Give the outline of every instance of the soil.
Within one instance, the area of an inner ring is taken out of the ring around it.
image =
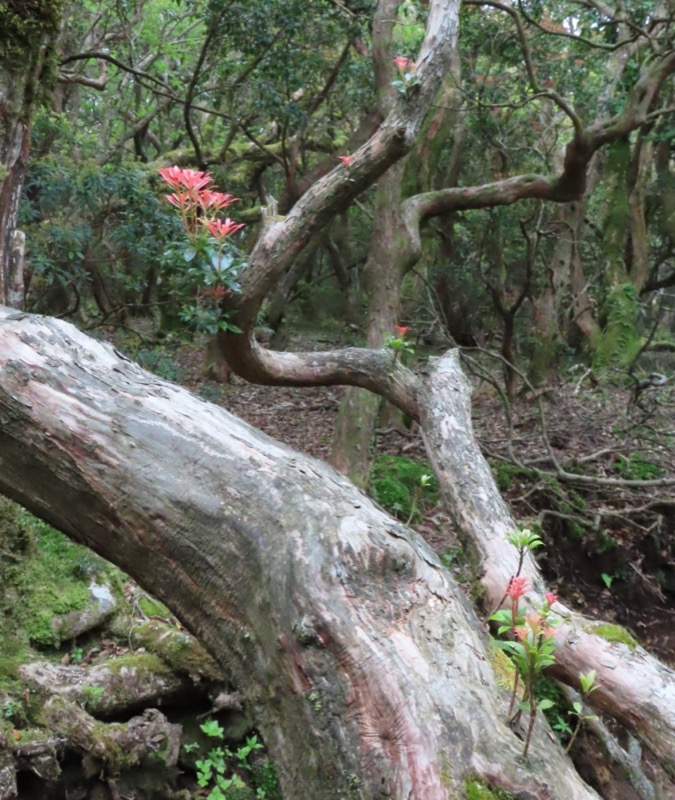
[[[491,384],[474,380],[474,426],[484,452],[495,468],[503,491],[516,519],[528,527],[540,523],[547,550],[539,558],[551,586],[567,603],[588,616],[627,627],[639,642],[670,664],[675,664],[675,482],[667,483],[675,474],[675,389],[669,386],[640,395],[636,405],[630,387],[597,386],[577,377],[572,382],[518,398],[506,406]],[[220,384],[204,380],[202,351],[187,347],[175,352],[183,384],[275,438],[319,459],[330,460],[334,425],[343,389],[334,387],[303,389],[251,385],[232,375],[230,383]],[[441,556],[458,547],[449,518],[437,506],[414,526]],[[394,428],[378,432],[376,453],[404,454],[413,459],[426,458],[419,430],[411,430]],[[599,479],[599,484],[579,484],[556,478],[557,468]],[[656,481],[656,485],[630,486],[625,482],[640,479]],[[524,468],[514,469],[512,459]]]

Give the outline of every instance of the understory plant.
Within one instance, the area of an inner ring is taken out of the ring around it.
[[[417,63],[408,58],[403,56],[398,56],[392,60],[398,72],[398,77],[390,84],[399,92],[404,94],[414,86],[419,85],[419,78],[417,74]]]
[[[556,632],[555,625],[556,620],[552,618],[552,607],[558,600],[557,595],[549,592],[544,595],[544,602],[537,608],[532,605],[526,611],[521,605],[521,600],[529,590],[529,580],[520,574],[527,554],[543,544],[539,536],[524,527],[508,535],[509,542],[517,548],[519,557],[516,572],[510,579],[496,610],[490,617],[497,625],[497,636],[508,634],[511,638],[497,641],[496,645],[507,653],[516,667],[512,692],[508,712],[509,724],[514,727],[524,712],[529,715],[522,755],[527,756],[536,717],[538,711],[545,711],[555,706],[555,701],[549,697],[538,697],[537,687],[544,671],[555,663]],[[597,717],[585,713],[585,703],[592,692],[597,688],[595,684],[596,672],[592,670],[586,674],[578,674],[582,698],[573,702],[570,713],[576,717],[576,724],[565,750],[568,753],[583,724]],[[562,722],[566,731],[570,732],[569,726]],[[506,607],[501,608],[506,600]]]
[[[398,359],[402,353],[414,354],[414,348],[411,342],[406,339],[407,335],[410,329],[408,326],[395,326],[395,335],[388,337],[385,342],[384,347],[392,351],[394,355],[394,364]]]
[[[224,737],[224,729],[216,720],[210,719],[200,725],[201,731],[207,736],[221,742],[195,762],[197,773],[197,782],[200,788],[209,793],[205,795],[200,792],[199,797],[205,796],[207,800],[233,800],[242,796],[241,791],[246,790],[251,793],[255,791],[255,800],[275,800],[279,798],[276,776],[272,765],[268,760],[259,768],[254,768],[250,762],[251,754],[264,748],[255,735],[247,738],[244,744],[233,751],[223,743]],[[249,784],[242,779],[241,774],[253,775],[257,784],[255,790],[248,788]],[[192,752],[199,749],[199,744],[193,743],[184,745],[185,752]]]
[[[508,599],[507,608],[500,608],[491,615],[490,619],[498,623],[498,635],[509,633],[513,639],[497,641],[497,646],[508,653],[516,668],[508,713],[510,725],[515,726],[523,712],[529,715],[523,750],[523,757],[527,756],[537,712],[551,707],[554,703],[549,698],[537,699],[535,692],[537,680],[545,669],[555,663],[555,629],[550,614],[552,605],[558,600],[555,594],[547,593],[542,607],[524,611],[519,602],[529,589],[529,579],[520,575],[526,553],[542,545],[542,540],[528,529],[520,529],[509,536],[510,542],[519,549],[519,559],[516,574],[510,578],[505,594],[499,606]],[[520,693],[521,701],[516,705]]]
[[[595,683],[596,675],[596,670],[590,670],[587,674],[579,673],[580,691],[580,700],[575,700],[572,705],[572,710],[570,713],[576,717],[576,724],[571,737],[565,749],[565,753],[569,753],[584,723],[597,719],[597,716],[585,713],[585,703],[592,692],[598,688]]]
[[[164,260],[170,296],[182,298],[180,318],[196,331],[214,334],[219,330],[240,332],[221,308],[221,302],[227,295],[238,292],[240,288],[237,279],[247,262],[230,238],[244,226],[220,215],[238,199],[231,195],[212,190],[213,178],[209,173],[176,167],[158,170],[162,178],[175,191],[164,199],[178,209],[188,243],[167,249]]]

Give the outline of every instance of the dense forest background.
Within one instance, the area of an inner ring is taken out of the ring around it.
[[[420,433],[421,401],[406,374],[426,375],[427,359],[457,347],[474,389],[474,423],[482,450],[514,516],[544,538],[543,574],[571,607],[608,620],[606,639],[634,646],[637,639],[672,665],[675,580],[675,382],[675,182],[674,9],[671,2],[579,0],[465,0],[460,11],[458,45],[438,68],[424,37],[434,3],[411,0],[115,0],[10,0],[1,5],[0,262],[4,305],[69,321],[165,379],[176,380],[304,451],[325,458],[404,524],[416,526],[479,605],[490,605],[476,588],[482,570],[442,499]],[[229,194],[222,217],[237,224],[220,238],[200,230],[181,211],[181,185],[166,181],[172,167],[210,175],[210,190]],[[665,784],[652,795],[619,759],[608,778],[589,736],[576,751],[577,768],[604,798],[671,797]],[[573,734],[567,716],[574,701],[552,683],[541,690],[555,698],[549,720],[566,743]],[[30,720],[14,706],[14,685],[3,706],[14,731]],[[388,151],[376,138],[398,112],[403,122]],[[53,536],[8,508],[35,540]],[[272,232],[300,220],[277,248]],[[332,204],[317,202],[317,185]],[[280,791],[268,774],[268,792]],[[212,664],[198,669],[212,679]]]

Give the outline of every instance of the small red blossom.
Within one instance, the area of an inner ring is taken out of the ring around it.
[[[232,195],[210,190],[211,189],[205,189],[198,194],[198,202],[203,211],[212,213],[220,211],[226,208],[233,203],[237,202],[238,198],[234,198]]]
[[[402,339],[406,336],[410,329],[409,326],[395,326],[395,330],[398,337],[398,338]]]
[[[341,161],[344,166],[348,168],[352,163],[354,159],[354,157],[349,155],[340,155],[342,156],[338,156],[339,160]]]
[[[530,628],[535,633],[539,632],[539,628],[542,621],[542,616],[536,612],[530,611],[525,616],[525,620]]]
[[[409,62],[408,58],[403,56],[399,56],[393,59],[394,64],[402,73],[408,66]]]
[[[558,596],[555,594],[549,592],[545,594],[545,600],[549,607],[551,606],[558,601]]]
[[[162,178],[173,188],[177,189],[184,188],[192,192],[198,192],[212,183],[213,179],[211,175],[202,171],[197,171],[190,169],[182,169],[176,166],[168,168],[161,168],[158,171]]]
[[[190,203],[191,199],[191,195],[188,193],[177,192],[169,195],[165,195],[165,200],[171,204],[181,209],[186,207]]]
[[[214,286],[209,288],[205,293],[213,299],[213,300],[218,301],[230,293],[230,292],[224,285],[218,284]]]
[[[527,578],[519,576],[520,577],[511,577],[507,591],[507,596],[513,600],[516,601],[528,591],[529,587],[529,582]]]
[[[529,629],[525,627],[514,627],[514,633],[517,638],[522,641],[527,639],[530,633]]]
[[[551,638],[555,638],[559,632],[552,626],[547,626],[541,629],[540,633],[543,637],[548,639]]]
[[[228,218],[223,221],[219,219],[211,220],[207,225],[208,231],[217,239],[222,240],[233,234],[244,226],[243,224],[237,224]]]
[[[178,188],[183,185],[180,181],[180,176],[182,171],[178,166],[173,166],[169,168],[161,168],[157,170],[161,176],[168,184],[174,188]]]

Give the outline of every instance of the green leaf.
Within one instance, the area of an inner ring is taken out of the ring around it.
[[[182,254],[185,261],[189,263],[194,259],[197,253],[196,248],[190,245],[184,249],[183,254]]]
[[[200,730],[208,736],[222,739],[224,734],[224,728],[218,724],[217,720],[208,720],[201,725],[200,726]],[[219,752],[222,756],[222,751]]]
[[[589,694],[598,687],[594,685],[597,673],[596,670],[592,670],[585,674],[579,673],[579,678],[583,694]]]

